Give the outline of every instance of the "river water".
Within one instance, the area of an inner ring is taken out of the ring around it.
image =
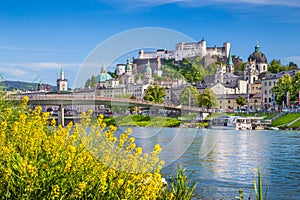
[[[300,199],[300,131],[247,131],[225,130],[199,129],[161,128],[144,128],[138,127],[133,129],[133,135],[136,139],[138,145],[143,147],[144,152],[150,152],[154,144],[161,144],[162,150],[160,157],[166,164],[162,172],[167,179],[169,174],[174,174],[176,170],[176,166],[181,165],[186,168],[188,173],[190,182],[197,181],[196,196],[200,199],[235,199],[239,194],[239,188],[243,189],[244,199],[248,198],[255,199],[255,193],[253,187],[253,182],[257,174],[257,167],[260,166],[263,179],[263,186],[264,194],[267,189],[267,199],[286,199],[293,200]]]

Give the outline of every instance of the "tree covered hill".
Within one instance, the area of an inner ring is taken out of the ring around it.
[[[38,88],[38,84],[40,83],[33,83],[18,81],[3,81],[2,83],[2,87],[7,91],[21,90],[22,91],[28,90],[32,91],[36,91]],[[50,91],[57,91],[57,86],[50,85],[48,83],[49,87],[50,86]],[[47,84],[43,84],[46,86]]]

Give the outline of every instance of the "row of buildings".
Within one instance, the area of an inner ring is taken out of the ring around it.
[[[237,58],[233,59],[231,55],[230,43],[225,42],[222,47],[207,47],[204,38],[200,42],[186,43],[179,43],[175,46],[175,50],[159,49],[155,51],[148,51],[140,50],[137,58],[133,58],[132,63],[128,57],[126,64],[117,64],[115,72],[117,78],[113,78],[106,70],[103,66],[96,78],[97,84],[97,88],[86,88],[77,92],[92,92],[93,94],[105,97],[123,97],[134,96],[138,99],[142,100],[148,87],[156,82],[160,85],[166,88],[166,95],[164,98],[165,103],[179,104],[179,97],[186,86],[193,83],[187,83],[182,77],[170,78],[162,68],[166,59],[172,59],[178,62],[184,58],[202,57],[204,66],[217,62],[221,63],[214,75],[206,76],[201,84],[194,85],[200,93],[206,88],[210,88],[217,96],[219,103],[218,109],[225,110],[238,108],[236,100],[240,95],[248,99],[248,104],[251,109],[260,109],[275,106],[274,96],[271,91],[272,88],[283,75],[288,73],[292,76],[296,74],[296,70],[280,72],[279,74],[273,74],[268,71],[268,65],[267,58],[264,53],[260,50],[260,46],[257,43],[253,52],[249,56],[246,63],[246,67],[244,71],[234,71],[234,64],[242,59]],[[63,69],[61,75],[57,82],[58,92],[66,91],[68,87],[67,79],[65,79]]]

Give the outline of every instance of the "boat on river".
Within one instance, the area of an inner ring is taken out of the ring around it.
[[[235,129],[236,123],[236,117],[234,116],[218,116],[220,117],[216,117],[211,120],[210,124],[210,128],[215,129],[227,130],[228,129]]]
[[[210,127],[213,129],[218,129],[225,130],[229,129],[242,130],[263,130],[270,126],[270,123],[272,123],[268,120],[264,120],[263,117],[256,117],[250,116],[252,117],[246,116],[247,117],[235,116],[220,116],[211,120]]]

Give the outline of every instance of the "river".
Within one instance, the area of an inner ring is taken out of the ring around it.
[[[177,166],[180,164],[187,169],[188,174],[192,174],[189,178],[190,182],[199,181],[196,191],[197,198],[206,199],[235,199],[239,194],[239,187],[244,191],[244,200],[249,198],[255,199],[255,193],[253,187],[253,182],[257,174],[257,167],[260,166],[263,179],[263,186],[264,194],[267,189],[267,199],[286,199],[293,200],[300,199],[300,131],[247,131],[225,130],[197,129],[163,128],[147,128],[135,127],[132,135],[136,138],[137,144],[143,147],[144,152],[150,152],[154,144],[160,144],[163,149],[159,157],[167,163],[161,172],[167,179],[169,174],[174,174]]]

